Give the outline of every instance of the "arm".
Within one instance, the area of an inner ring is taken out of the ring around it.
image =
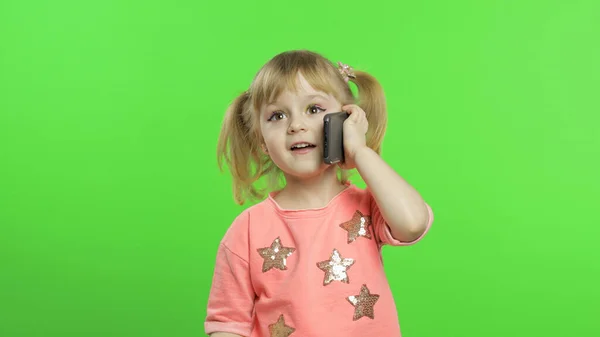
[[[390,228],[392,234],[398,241],[409,242],[414,241],[424,233],[430,221],[428,207],[418,192],[401,177],[374,151],[365,145],[356,150],[353,158],[358,171],[371,191],[384,219]]]
[[[210,337],[244,337],[239,335],[230,333],[217,332],[212,334],[211,333]]]
[[[207,315],[204,323],[206,335],[217,336],[223,337],[228,336],[251,336],[255,293],[252,285],[249,267],[249,250],[248,235],[249,217],[248,212],[243,212],[234,222],[228,230],[218,248],[210,291],[207,306]]]
[[[402,178],[373,150],[367,146],[365,136],[368,129],[368,123],[365,112],[357,105],[351,104],[342,108],[351,114],[344,123],[344,145],[347,162],[341,168],[356,168],[370,190],[380,211],[383,218],[389,227],[392,235],[396,240],[404,242],[411,242],[419,238],[426,230],[431,221],[429,206],[424,202],[419,193]]]

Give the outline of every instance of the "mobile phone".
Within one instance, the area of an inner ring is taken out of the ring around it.
[[[326,164],[334,164],[340,162],[344,162],[343,129],[343,123],[350,115],[346,112],[337,112],[326,114],[323,119],[324,123],[323,135],[324,142],[323,159]]]

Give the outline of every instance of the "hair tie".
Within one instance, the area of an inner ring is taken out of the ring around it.
[[[356,77],[354,73],[353,68],[346,64],[341,63],[343,62],[338,62],[338,69],[343,78],[346,83],[348,82],[350,78],[355,79]]]

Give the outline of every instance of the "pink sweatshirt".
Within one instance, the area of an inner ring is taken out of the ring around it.
[[[358,336],[397,337],[401,335],[395,303],[384,272],[381,250],[383,244],[399,246],[413,244],[421,239],[408,243],[394,239],[369,191],[350,185],[339,194],[324,208],[286,211],[277,205],[272,192],[267,199],[247,209],[238,216],[228,230],[219,247],[208,305],[205,333],[227,332],[249,337],[312,336]],[[431,208],[427,206],[430,213],[429,229],[433,220]]]

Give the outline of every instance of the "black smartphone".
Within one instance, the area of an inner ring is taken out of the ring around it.
[[[343,123],[350,115],[346,112],[337,112],[333,113],[329,113],[324,116],[324,127],[323,132],[324,139],[323,150],[324,162],[327,164],[334,164],[340,162],[344,162],[343,132]]]

